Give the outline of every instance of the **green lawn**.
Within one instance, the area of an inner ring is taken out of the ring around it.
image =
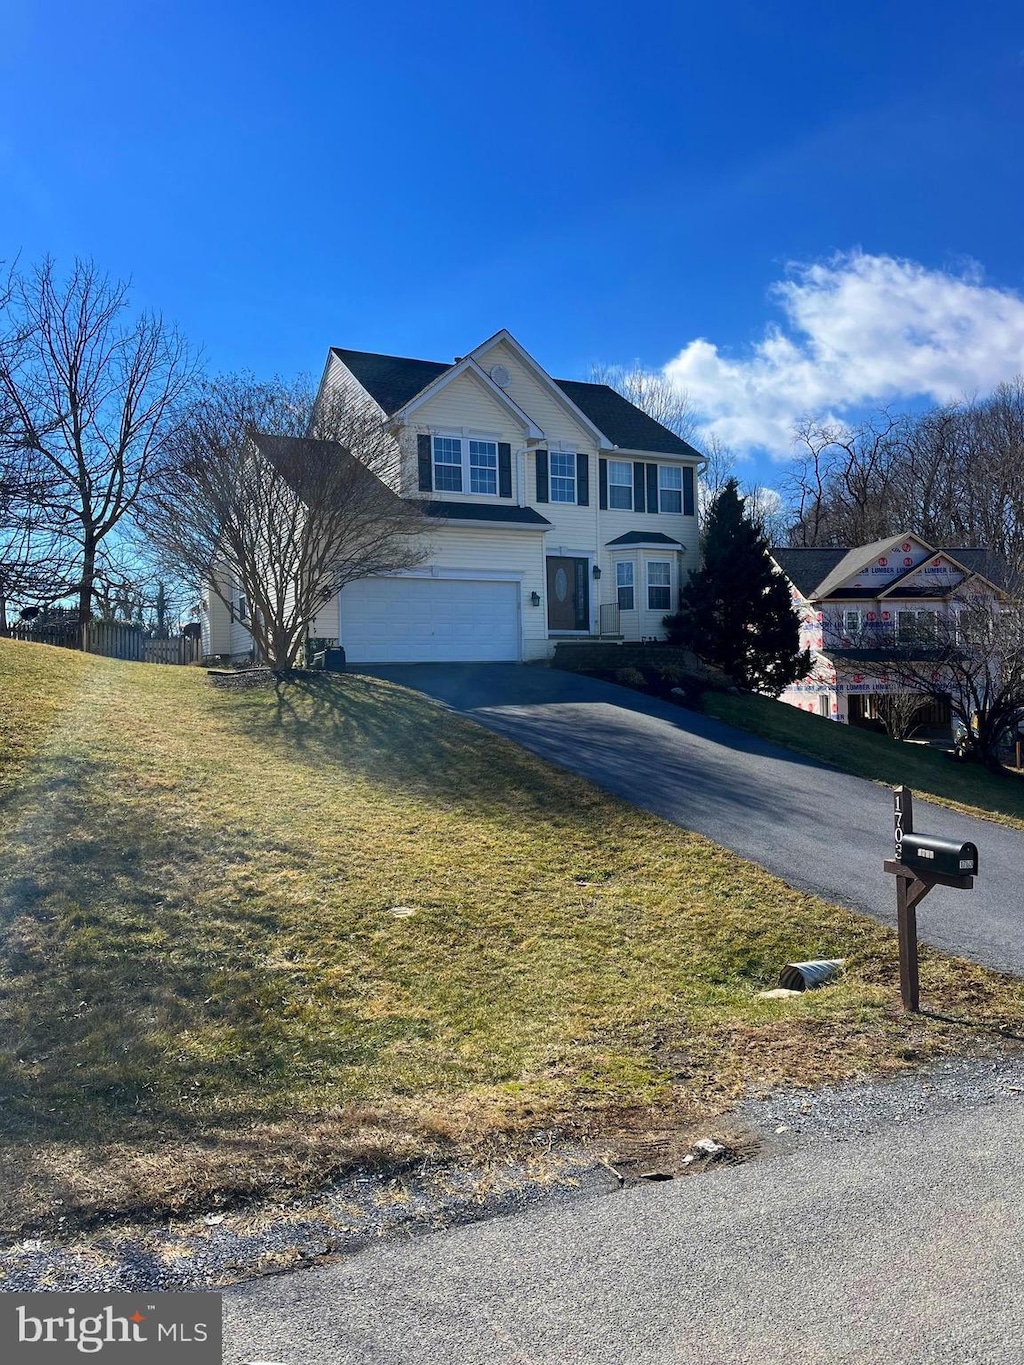
[[[705,692],[702,706],[707,714],[801,753],[828,762],[846,772],[890,785],[904,784],[936,802],[1024,829],[1024,778],[1009,768],[1002,775],[992,774],[976,763],[955,763],[941,752],[913,743],[902,743],[854,726],[841,725],[774,700],[758,696]]]
[[[0,1123],[6,1178],[0,1185],[0,1228],[9,1232],[54,1221],[195,1208],[217,1199],[309,1189],[355,1163],[474,1152],[543,1126],[586,1136],[653,1109],[680,1122],[722,1112],[750,1085],[809,1083],[895,1067],[973,1043],[979,1032],[898,1012],[894,935],[870,921],[798,892],[742,859],[595,790],[413,693],[369,677],[320,675],[277,690],[218,691],[201,670],[122,663],[0,640]],[[1024,1022],[1021,984],[929,952],[922,963],[923,997],[938,1008],[996,1029]],[[851,969],[843,984],[788,1002],[757,999],[787,959],[844,955]]]

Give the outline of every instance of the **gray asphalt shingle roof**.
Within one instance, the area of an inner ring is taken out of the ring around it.
[[[846,598],[876,597],[877,591],[873,588],[840,590],[840,584],[892,543],[893,536],[860,547],[772,548],[771,553],[785,574],[805,598],[823,598],[832,594]],[[937,547],[935,552],[948,555],[967,569],[982,575],[998,587],[1006,587],[1005,568],[988,549],[980,547]],[[898,579],[886,581],[884,588],[891,588]],[[903,577],[909,577],[915,569],[908,569]]]
[[[702,458],[694,448],[635,406],[608,385],[556,379],[554,383],[611,442],[621,449]],[[395,413],[443,373],[452,368],[451,364],[331,347],[333,352],[388,415]]]
[[[849,552],[846,548],[795,548],[773,547],[771,554],[785,574],[804,597],[810,597],[818,586]]]
[[[626,546],[640,544],[662,544],[681,548],[682,543],[661,532],[653,532],[631,531],[607,542],[607,546]]]
[[[549,527],[552,523],[532,508],[502,504],[471,503],[407,498],[407,502],[421,509],[426,516],[453,520],[471,520],[534,526],[540,528]]]

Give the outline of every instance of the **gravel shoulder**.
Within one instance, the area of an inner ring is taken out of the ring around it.
[[[597,1150],[558,1142],[552,1133],[537,1133],[533,1158],[495,1161],[484,1167],[417,1167],[395,1175],[361,1172],[315,1197],[280,1205],[233,1209],[154,1226],[125,1225],[106,1228],[68,1240],[31,1238],[0,1248],[0,1291],[101,1291],[209,1289],[340,1261],[384,1243],[401,1242],[483,1220],[572,1205],[603,1196],[669,1173],[655,1163],[616,1162]],[[730,1112],[704,1125],[707,1138],[724,1145],[720,1160],[755,1160],[760,1164],[807,1149],[872,1140],[881,1143],[899,1127],[1019,1100],[1024,1093],[1024,1049],[1004,1044],[989,1056],[949,1059],[886,1081],[752,1095]],[[670,1168],[689,1182],[718,1163],[698,1151],[691,1164]]]

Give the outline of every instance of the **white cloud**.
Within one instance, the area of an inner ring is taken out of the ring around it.
[[[742,452],[764,447],[779,458],[791,454],[793,426],[804,416],[841,419],[861,408],[918,399],[938,401],[984,392],[1024,370],[1024,299],[1017,292],[985,285],[975,265],[958,275],[892,257],[848,252],[823,264],[795,265],[771,291],[786,318],[783,326],[772,326],[744,358],[729,357],[704,338],[693,341],[663,368],[667,379],[686,392],[701,418],[701,431]]]

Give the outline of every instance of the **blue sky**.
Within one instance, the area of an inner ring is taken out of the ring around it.
[[[506,325],[553,374],[584,379],[592,362],[642,362],[668,373],[692,394],[708,430],[731,442],[771,482],[798,414],[849,416],[882,401],[899,404],[984,389],[1024,368],[1024,13],[1019,4],[908,3],[660,4],[607,8],[561,0],[507,4],[163,3],[6,1],[0,50],[0,258],[91,255],[113,274],[133,277],[137,300],[175,320],[216,368],[286,373],[318,370],[331,343],[445,360]]]

